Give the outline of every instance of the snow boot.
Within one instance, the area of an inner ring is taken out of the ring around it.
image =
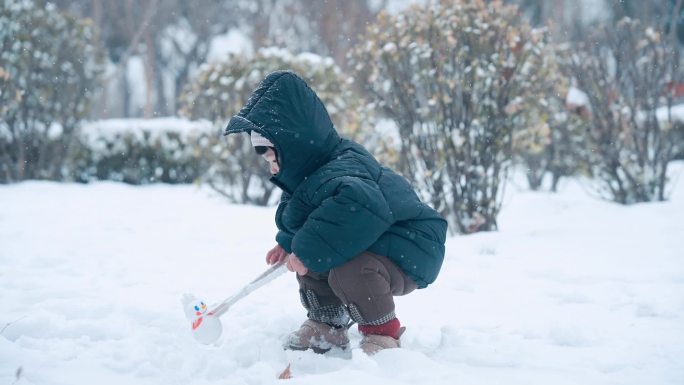
[[[375,334],[368,334],[364,336],[359,345],[363,352],[370,356],[375,354],[385,349],[397,348],[401,347],[400,339],[385,335]],[[405,330],[403,326],[399,332],[399,338]]]
[[[346,327],[335,327],[328,324],[308,319],[301,326],[299,330],[295,331],[288,335],[284,348],[292,350],[306,350],[311,349],[316,353],[322,354],[328,352],[333,348],[337,348],[345,350],[349,347],[349,340]]]
[[[401,347],[400,338],[405,331],[405,327],[401,327],[399,320],[395,318],[381,325],[359,325],[359,330],[364,336],[360,343],[360,347],[367,355],[373,355],[384,349],[397,348]]]

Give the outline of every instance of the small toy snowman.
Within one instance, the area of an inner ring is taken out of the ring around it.
[[[206,345],[216,342],[222,334],[222,325],[218,317],[214,316],[212,312],[208,312],[207,304],[190,294],[185,294],[181,301],[183,304],[186,317],[192,322],[192,332],[195,339],[199,342]]]

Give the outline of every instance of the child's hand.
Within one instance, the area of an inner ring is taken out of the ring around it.
[[[292,253],[288,256],[286,266],[287,267],[289,271],[296,272],[301,276],[306,275],[308,271],[308,270],[297,256],[293,253]]]
[[[285,260],[288,254],[278,243],[276,246],[267,252],[266,259],[266,263],[269,265],[273,265],[281,262]]]

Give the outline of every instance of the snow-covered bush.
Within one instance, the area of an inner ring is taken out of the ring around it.
[[[587,94],[590,111],[587,115],[585,127],[589,147],[581,154],[591,166],[591,172],[600,181],[599,190],[603,197],[625,204],[665,199],[668,165],[678,150],[675,122],[670,111],[676,87],[683,79],[673,41],[669,37],[641,24],[637,21],[625,18],[616,25],[598,29],[589,34],[584,42],[567,48],[564,63],[565,72],[576,80],[577,86]]]
[[[545,54],[532,57],[531,60],[538,60],[536,76],[539,80],[531,80],[527,96],[518,103],[510,105],[519,112],[513,117],[515,128],[513,135],[513,154],[515,162],[525,170],[530,189],[538,191],[547,175],[551,178],[551,190],[555,191],[560,178],[578,173],[584,168],[581,159],[576,155],[584,144],[579,115],[567,110],[566,97],[570,88],[568,79],[561,73],[552,46],[547,46]]]
[[[144,184],[157,182],[170,183],[191,183],[199,179],[208,168],[210,158],[205,149],[208,143],[219,134],[208,121],[190,122],[182,119],[163,118],[159,119],[119,119],[93,122],[85,125],[79,131],[68,157],[66,167],[72,180],[83,182],[95,180],[107,180],[120,181],[131,184]]]
[[[278,48],[260,49],[253,57],[229,56],[225,62],[208,64],[203,67],[198,75],[181,96],[181,115],[194,119],[209,119],[222,129],[231,116],[237,113],[263,78],[272,71],[284,69],[293,70],[305,79],[317,93],[325,104],[335,126],[343,134],[355,137],[360,134],[359,121],[355,105],[359,101],[353,95],[349,86],[350,82],[331,59],[307,53],[295,55]],[[227,138],[217,138],[211,141],[207,150],[212,152],[214,161],[204,180],[234,202],[265,205],[274,200],[274,187],[268,180],[270,176],[263,160],[255,154],[248,138],[243,135],[232,135]]]
[[[101,74],[101,48],[95,44],[94,29],[90,22],[57,12],[51,2],[41,7],[30,0],[4,0],[0,12],[0,127],[0,180],[5,182],[33,178],[59,179],[63,177],[63,164],[68,149],[71,145],[73,133],[79,122],[87,114],[92,92]]]
[[[529,103],[538,103],[537,87],[548,88],[553,79],[545,76],[543,71],[546,37],[543,31],[532,30],[515,9],[498,1],[442,0],[425,7],[415,6],[396,16],[381,13],[376,24],[369,27],[366,38],[354,51],[352,59],[358,85],[365,91],[369,109],[377,111],[396,122],[402,141],[398,167],[418,189],[421,195],[445,216],[454,229],[463,233],[497,229],[496,218],[500,208],[505,178],[511,157],[513,136],[519,116]]]

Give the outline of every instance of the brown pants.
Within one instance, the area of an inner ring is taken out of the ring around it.
[[[349,316],[360,325],[379,325],[387,322],[395,317],[395,307],[393,296],[401,296],[409,293],[416,289],[417,285],[398,267],[386,257],[368,252],[364,252],[346,263],[335,268],[326,273],[316,273],[310,272],[304,276],[297,275],[301,302],[308,311],[308,317],[317,321],[339,326],[347,324]]]

